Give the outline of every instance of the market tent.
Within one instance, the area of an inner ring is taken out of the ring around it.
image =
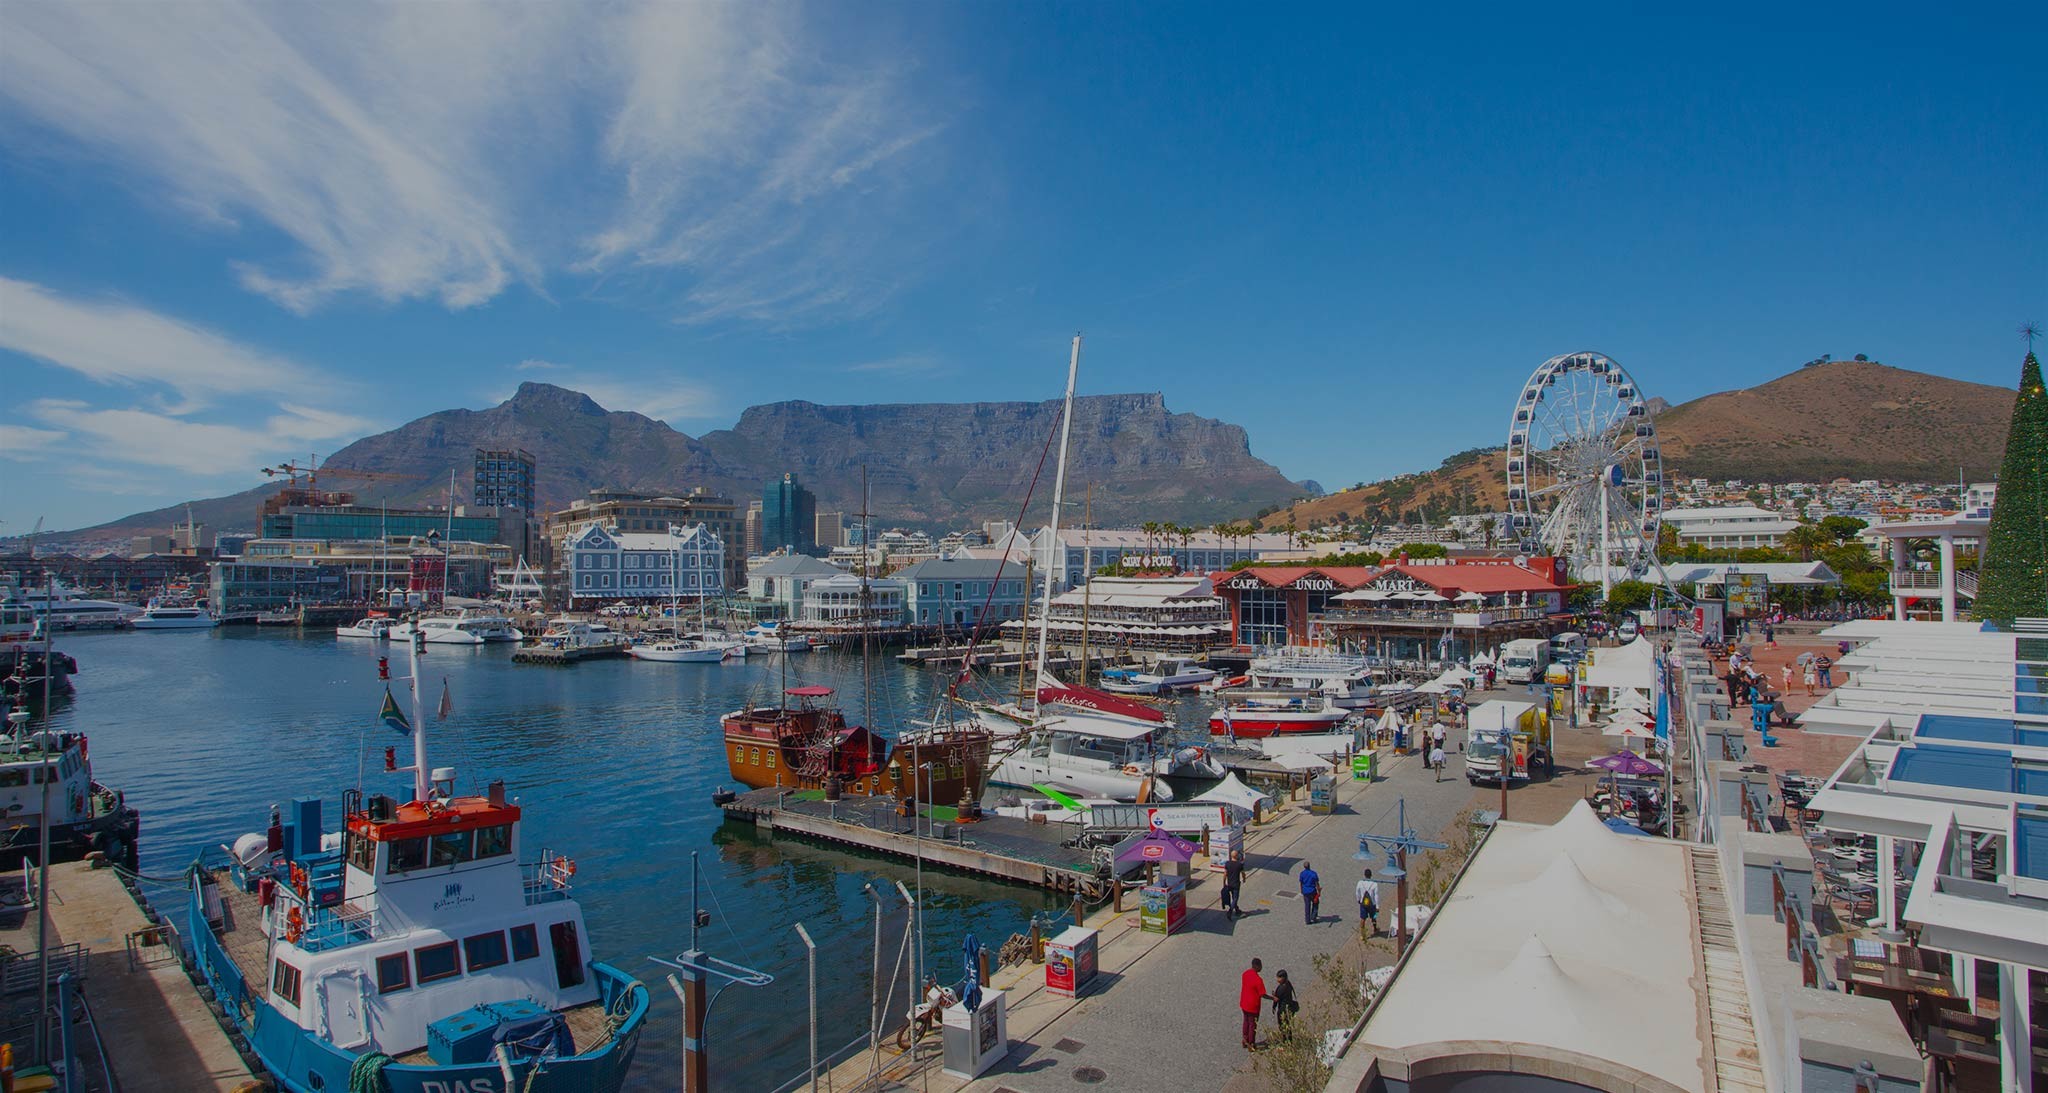
[[[1460,669],[1452,668],[1414,689],[1419,693],[1444,694],[1450,690],[1468,687],[1473,680],[1471,674]]]
[[[1262,802],[1269,807],[1273,804],[1271,797],[1246,785],[1235,773],[1231,773],[1215,786],[1194,797],[1194,801],[1211,801],[1238,806],[1251,811]]]
[[[1475,667],[1483,665],[1492,665],[1495,661],[1493,655],[1483,651],[1476,654],[1471,658],[1470,663]]]
[[[1293,770],[1307,771],[1329,769],[1332,765],[1332,760],[1327,757],[1303,751],[1290,751],[1269,757],[1272,761]]]
[[[1613,690],[1634,689],[1648,693],[1655,684],[1655,649],[1647,639],[1639,637],[1624,646],[1597,650],[1581,681],[1582,685]]]

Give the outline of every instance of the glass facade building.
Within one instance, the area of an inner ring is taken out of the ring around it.
[[[475,454],[472,499],[475,504],[512,508],[528,513],[534,510],[535,459],[531,453],[521,449],[505,450],[476,449]]]
[[[815,536],[816,500],[812,492],[801,486],[793,473],[786,473],[778,480],[770,482],[764,490],[761,523],[761,548],[764,553],[780,549],[794,554],[817,555],[819,551]]]

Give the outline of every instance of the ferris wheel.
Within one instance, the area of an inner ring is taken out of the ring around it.
[[[1513,414],[1505,459],[1510,531],[1526,553],[1555,555],[1566,562],[1574,579],[1588,579],[1598,571],[1604,596],[1617,578],[1641,578],[1656,567],[1655,546],[1663,504],[1663,475],[1655,428],[1640,388],[1619,364],[1599,353],[1581,352],[1554,357],[1538,367],[1521,389]]]

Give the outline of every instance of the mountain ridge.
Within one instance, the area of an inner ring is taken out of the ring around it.
[[[1650,399],[1666,476],[1771,483],[1873,478],[1896,481],[1946,481],[1958,473],[1976,482],[1993,478],[2016,390],[1948,378],[1869,361],[1819,361],[1752,387],[1716,392],[1670,407]],[[1353,520],[1398,522],[1409,513],[1497,512],[1505,509],[1504,446],[1473,449],[1452,455],[1435,469],[1396,476],[1281,508],[1260,518],[1267,527],[1280,527],[1291,519],[1299,526]]]
[[[742,511],[767,482],[791,471],[817,495],[820,511],[859,512],[864,468],[871,510],[888,523],[943,525],[986,519],[1014,519],[1033,474],[1042,479],[1033,507],[1047,505],[1053,462],[1046,452],[1059,418],[1060,400],[966,403],[824,404],[792,399],[748,407],[733,427],[694,437],[632,410],[608,410],[580,391],[529,380],[496,407],[440,410],[346,445],[322,464],[336,472],[322,486],[355,491],[361,503],[401,505],[443,501],[450,470],[456,471],[458,504],[466,496],[475,448],[523,448],[536,454],[537,507],[551,511],[599,486],[675,495],[696,486],[735,499]],[[1235,424],[1169,410],[1162,392],[1076,396],[1069,471],[1070,491],[1097,484],[1094,502],[1098,520],[1163,517],[1206,523],[1309,492],[1251,453],[1249,434]],[[195,519],[217,529],[251,528],[272,485],[189,503]],[[161,531],[186,515],[180,503],[55,536],[113,538]],[[356,489],[346,471],[405,476],[404,484],[373,480]]]

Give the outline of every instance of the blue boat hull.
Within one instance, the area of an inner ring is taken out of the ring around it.
[[[382,1088],[389,1093],[611,1093],[620,1090],[635,1053],[649,1002],[646,986],[601,961],[590,965],[608,1011],[619,1015],[617,1033],[596,1050],[544,1062],[516,1061],[511,1064],[512,1083],[497,1063],[447,1066],[388,1064],[381,1070]],[[351,1093],[351,1071],[359,1056],[331,1045],[287,1020],[263,1001],[260,990],[252,989],[210,929],[196,882],[191,892],[188,925],[193,958],[232,1025],[283,1089],[296,1093]]]

